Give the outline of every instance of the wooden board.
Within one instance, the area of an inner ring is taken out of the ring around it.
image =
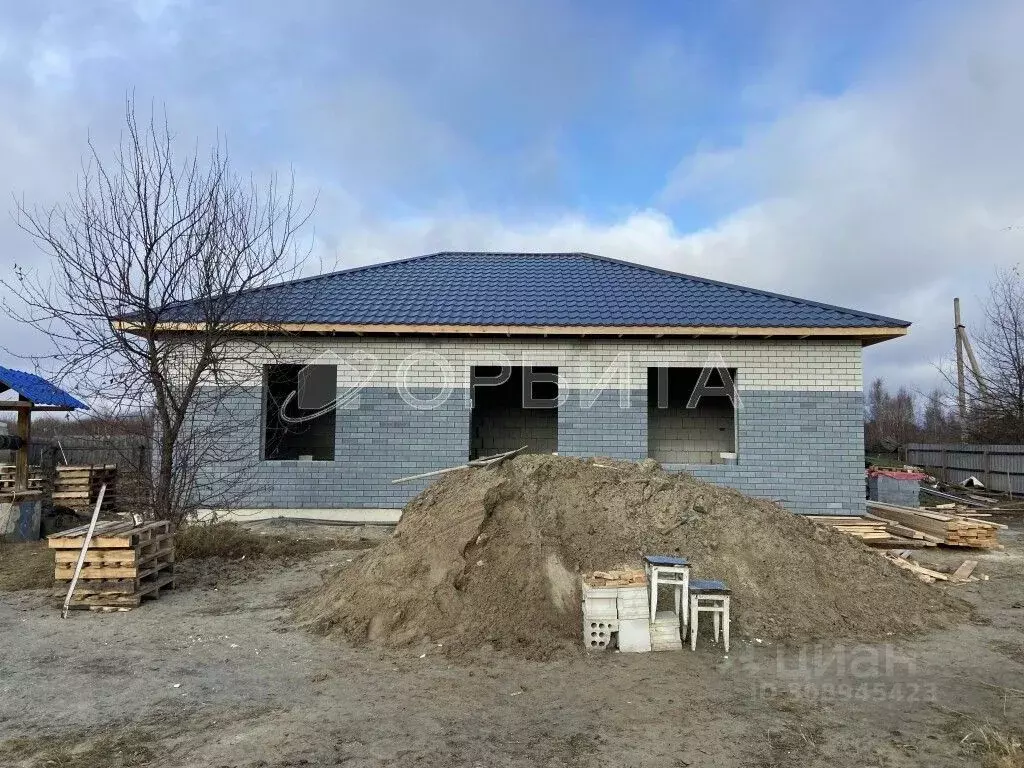
[[[75,595],[96,594],[135,594],[144,590],[149,583],[157,579],[174,574],[173,562],[157,563],[146,569],[139,572],[137,576],[124,578],[118,577],[80,579],[76,586]],[[54,587],[54,595],[62,597],[66,595],[68,586],[66,582],[57,582]]]

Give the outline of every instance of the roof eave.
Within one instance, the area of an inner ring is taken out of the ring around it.
[[[422,324],[239,322],[221,327],[218,333],[310,335],[438,335],[471,336],[674,337],[699,338],[707,337],[782,338],[790,339],[825,338],[859,339],[865,346],[900,337],[909,333],[906,326],[809,327],[785,326],[675,326],[515,325]],[[163,322],[156,327],[159,333],[191,333],[206,330],[202,324],[182,322]],[[133,333],[132,323],[118,321],[116,328]]]

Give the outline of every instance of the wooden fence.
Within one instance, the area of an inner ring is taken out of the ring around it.
[[[55,453],[55,463],[59,465],[93,465],[116,464],[121,472],[132,471],[145,475],[149,470],[149,444],[145,439],[131,436],[98,437],[73,436],[58,438],[39,438],[30,445],[29,464],[40,465],[47,463],[43,453],[52,449]]]
[[[959,483],[971,476],[976,476],[989,490],[1024,495],[1024,445],[915,444],[908,444],[906,448],[906,460],[908,464],[925,468],[931,474],[949,483]]]

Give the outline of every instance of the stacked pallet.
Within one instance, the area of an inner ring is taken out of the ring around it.
[[[909,508],[875,502],[868,502],[868,506],[876,517],[880,517],[918,532],[931,541],[950,546],[978,548],[1001,548],[997,536],[998,530],[1005,527],[988,521],[919,508]]]
[[[15,465],[0,465],[0,491],[5,491],[13,490],[15,482],[15,477],[16,469]],[[42,478],[38,473],[38,468],[32,467],[30,470],[30,476],[28,482],[28,487],[31,491],[41,488]]]
[[[167,521],[136,526],[131,522],[110,521],[97,523],[71,602],[71,608],[102,609],[128,609],[139,606],[143,598],[157,598],[162,589],[174,589],[174,540]],[[55,595],[64,598],[74,573],[88,530],[86,525],[48,536],[48,547],[55,550]]]
[[[108,513],[113,511],[116,505],[116,487],[117,467],[113,464],[100,465],[58,466],[54,486],[53,499],[55,504],[71,508],[83,513],[91,512],[95,505],[101,486],[106,484],[107,488],[104,496],[101,513]]]
[[[887,520],[870,515],[862,516],[848,516],[812,515],[807,518],[816,524],[833,528],[842,533],[858,538],[868,545],[881,548],[899,548],[936,546],[934,542],[925,539],[916,532]]]
[[[117,466],[113,464],[95,465],[57,466],[53,492],[53,498],[56,504],[84,513],[91,513],[98,497],[100,487],[105,483],[107,487],[101,512],[112,512],[116,505],[116,488]],[[15,465],[0,465],[0,491],[13,490],[15,479]],[[41,488],[43,479],[39,467],[31,467],[28,488],[36,491]]]

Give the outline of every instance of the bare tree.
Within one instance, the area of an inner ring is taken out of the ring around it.
[[[105,159],[91,142],[77,189],[66,201],[46,208],[16,204],[16,221],[52,260],[52,274],[43,277],[16,266],[14,280],[0,282],[17,303],[6,308],[13,316],[47,334],[55,350],[39,362],[61,380],[68,380],[103,410],[116,417],[152,413],[155,436],[153,484],[148,504],[155,517],[179,520],[197,506],[225,505],[230,500],[213,498],[214,489],[239,488],[239,483],[225,482],[224,471],[243,471],[248,448],[232,457],[232,441],[224,438],[225,422],[215,417],[231,413],[225,403],[260,371],[244,369],[260,356],[237,344],[241,306],[259,306],[262,318],[274,316],[258,289],[294,275],[303,257],[296,249],[296,233],[309,216],[297,209],[291,183],[283,187],[275,177],[262,184],[236,175],[219,140],[206,154],[193,147],[181,153],[164,117],[139,121],[134,103],[128,99],[122,140],[112,156]],[[205,482],[203,466],[220,466],[218,482]],[[188,325],[189,332],[173,333],[175,323]]]
[[[975,336],[982,372],[982,382],[971,382],[969,398],[972,403],[971,431],[974,437],[990,441],[1007,441],[1016,443],[1024,440],[1024,280],[1019,267],[998,270],[991,285],[985,308],[985,324],[981,332]]]

